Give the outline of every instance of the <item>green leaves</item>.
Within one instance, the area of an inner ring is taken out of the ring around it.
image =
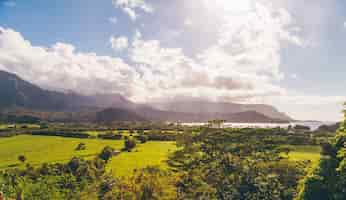
[[[249,135],[239,134],[235,132],[228,132],[224,130],[206,129],[197,134],[187,133],[178,137],[178,142],[182,148],[173,155],[170,159],[171,167],[175,168],[177,172],[183,171],[181,180],[178,185],[178,190],[181,191],[182,199],[242,199],[246,200],[259,199],[292,199],[295,194],[295,189],[299,179],[303,173],[303,168],[297,165],[281,164],[280,154],[286,149],[280,149],[275,145],[267,143],[261,138],[265,135]]]

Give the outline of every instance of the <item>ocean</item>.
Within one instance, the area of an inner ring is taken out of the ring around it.
[[[237,128],[274,128],[278,127],[283,128],[287,128],[290,126],[294,127],[294,126],[298,125],[302,125],[310,127],[311,130],[315,130],[319,128],[318,127],[325,124],[328,125],[335,123],[336,122],[329,122],[311,121],[299,121],[301,122],[282,123],[237,123],[227,122],[223,124],[223,127],[226,128],[232,128],[230,127]],[[203,126],[207,124],[208,123],[181,123],[181,125],[186,126]]]

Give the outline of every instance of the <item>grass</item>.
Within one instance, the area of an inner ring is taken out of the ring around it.
[[[122,149],[124,145],[123,140],[110,140],[88,139],[81,139],[57,137],[21,135],[13,137],[0,139],[0,169],[4,169],[13,167],[24,166],[18,160],[18,155],[24,155],[27,159],[26,163],[36,166],[45,163],[64,163],[69,161],[72,157],[77,156],[90,159],[97,155],[106,146],[110,146],[118,150]],[[131,152],[124,152],[117,156],[113,157],[108,165],[107,170],[111,171],[114,175],[121,176],[125,176],[130,174],[136,169],[144,168],[148,166],[160,166],[164,168],[167,167],[165,161],[170,153],[176,150],[176,146],[174,142],[148,142],[144,144],[140,144]],[[75,151],[76,146],[82,142],[86,144],[87,149],[82,151]]]
[[[288,155],[289,160],[296,161],[309,161],[311,162],[309,166],[309,168],[313,168],[317,166],[319,162],[321,155],[320,156],[321,148],[320,146],[302,145],[285,145],[285,147],[288,147],[292,149]]]
[[[0,129],[5,129],[9,126],[7,124],[0,124]]]
[[[93,157],[99,153],[106,146],[111,146],[119,151],[123,146],[123,140],[80,139],[59,137],[39,136],[22,135],[20,136],[0,139],[0,169],[21,166],[21,164],[18,160],[18,155],[24,155],[27,159],[27,163],[35,166],[45,163],[63,163],[69,161],[72,157],[77,156],[83,157],[88,159]],[[107,169],[117,176],[126,176],[130,174],[135,170],[149,166],[159,166],[163,168],[167,167],[166,162],[168,155],[176,150],[177,148],[174,142],[148,142],[144,144],[140,144],[131,152],[124,152],[117,156],[113,157],[111,161],[108,164]],[[318,146],[295,146],[285,145],[293,150],[288,155],[288,159],[295,161],[312,161],[308,168],[312,168],[317,165],[320,159],[320,154],[321,148]],[[75,151],[76,146],[81,142],[85,143],[88,149],[81,151]]]
[[[177,148],[174,142],[147,142],[147,143],[139,145],[136,149],[131,152],[122,152],[119,156],[113,157],[111,161],[108,165],[108,170],[112,171],[115,176],[126,176],[132,173],[135,169],[139,169],[144,168],[148,166],[158,166],[163,168],[167,167],[166,161],[170,153],[174,152]]]
[[[121,149],[123,146],[123,141],[98,140],[96,139],[85,139],[65,138],[59,137],[37,136],[22,135],[18,136],[9,138],[4,138],[0,139],[0,169],[18,166],[20,163],[17,159],[19,155],[24,155],[27,159],[27,163],[34,165],[38,165],[44,163],[49,163],[66,162],[75,156],[90,158],[94,156],[100,152],[106,146],[111,146],[116,149]],[[82,151],[75,151],[75,149],[80,142],[82,142],[86,144],[87,149]]]

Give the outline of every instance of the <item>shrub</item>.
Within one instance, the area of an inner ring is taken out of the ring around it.
[[[89,134],[82,132],[75,132],[57,131],[47,131],[42,130],[38,131],[32,131],[31,134],[34,135],[51,136],[69,137],[70,138],[89,138],[90,136]]]
[[[85,150],[86,148],[86,144],[84,143],[79,143],[76,148],[75,150],[78,151]]]
[[[127,138],[124,143],[125,147],[125,150],[129,151],[129,152],[134,148],[136,147],[136,142],[134,138]]]
[[[138,135],[140,136],[136,136],[137,141],[138,140],[142,143],[146,143],[148,140],[148,136],[144,135]]]
[[[18,160],[23,163],[26,161],[26,157],[24,155],[20,155],[19,157],[18,155]]]
[[[106,146],[99,155],[99,158],[105,161],[106,162],[108,162],[114,154],[115,150],[112,147]]]
[[[97,136],[102,139],[116,140],[120,140],[122,139],[122,135],[118,134],[108,133],[104,134],[101,134]]]

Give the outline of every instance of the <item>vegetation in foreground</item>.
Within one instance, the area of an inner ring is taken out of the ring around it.
[[[303,183],[298,199],[299,200],[342,200],[346,199],[346,111],[344,111],[345,119],[340,128],[337,134],[333,140],[329,143],[324,144],[322,151],[322,156],[321,160],[318,165],[312,173],[307,176]]]
[[[183,133],[179,128],[166,130],[121,129],[117,131],[111,130],[89,130],[76,128],[59,130],[48,126],[40,130],[32,130],[28,135],[14,134],[4,134],[9,137],[0,139],[0,149],[2,169],[0,175],[0,191],[3,191],[6,197],[21,199],[85,199],[127,199],[131,200],[172,199],[276,199],[290,200],[299,197],[308,188],[304,181],[320,163],[320,145],[325,143],[330,135],[322,132],[312,134],[301,131],[297,133],[279,128],[275,129],[219,129],[201,128],[187,129]],[[6,148],[11,149],[9,154],[4,153]]]

